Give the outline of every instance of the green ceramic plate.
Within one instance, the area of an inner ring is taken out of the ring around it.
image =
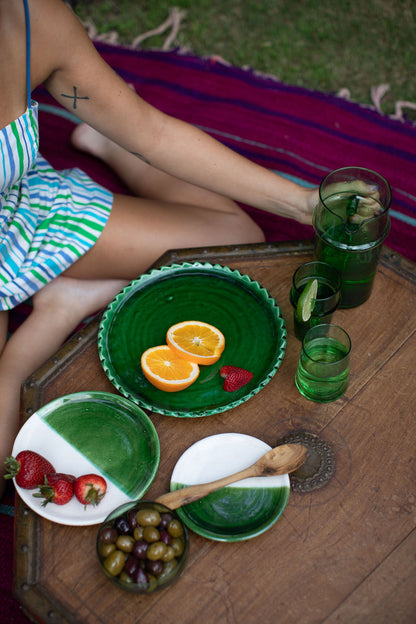
[[[136,404],[121,396],[102,392],[81,392],[60,397],[42,407],[29,418],[17,435],[13,449],[13,456],[25,449],[34,450],[48,459],[58,472],[69,473],[77,477],[83,474],[99,473],[107,480],[107,491],[99,505],[83,507],[74,497],[68,504],[61,506],[50,504],[42,506],[43,499],[33,497],[34,490],[26,490],[16,486],[18,493],[29,507],[41,516],[58,523],[69,525],[87,525],[101,523],[111,511],[123,503],[141,498],[153,481],[159,466],[160,458],[160,446],[157,433],[151,420]]]
[[[104,313],[98,336],[99,355],[104,369],[109,379],[120,392],[144,408],[170,416],[187,417],[206,416],[228,410],[246,401],[261,390],[273,377],[281,364],[286,344],[286,328],[280,309],[268,292],[248,276],[224,266],[205,263],[174,264],[150,271],[131,283],[113,300]],[[210,366],[203,366],[196,382],[182,392],[168,393],[157,389],[148,382],[141,371],[140,360],[142,353],[150,347],[166,343],[166,332],[171,325],[186,320],[196,320],[209,323],[221,330],[225,337],[225,349],[218,362]],[[223,380],[219,373],[221,367],[226,364],[246,368],[254,374],[251,382],[233,394],[222,389]]]
[[[283,513],[289,497],[290,485],[289,478],[287,474],[276,476],[248,478],[214,492],[200,500],[177,509],[178,514],[188,528],[204,537],[218,541],[236,542],[256,537],[273,526]],[[251,465],[272,448],[264,442],[252,436],[236,433],[227,433],[210,436],[199,441],[193,445],[181,456],[172,473],[170,489],[176,490],[186,486],[212,481],[237,472]]]

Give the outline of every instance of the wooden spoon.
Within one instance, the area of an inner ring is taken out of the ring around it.
[[[306,447],[298,444],[284,444],[276,447],[270,450],[252,465],[236,473],[211,482],[189,486],[164,494],[158,497],[155,502],[162,504],[173,510],[207,496],[211,492],[243,479],[251,477],[268,476],[273,476],[290,473],[297,469],[304,463],[308,451]]]

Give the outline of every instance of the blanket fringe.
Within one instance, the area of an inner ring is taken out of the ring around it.
[[[382,107],[382,100],[387,94],[391,87],[387,84],[383,83],[383,84],[371,87],[370,94],[372,105],[368,105],[367,107],[374,110],[383,115],[386,115]],[[395,101],[395,109],[394,113],[387,115],[392,119],[404,122],[409,122],[416,126],[416,122],[408,119],[405,112],[405,109],[413,110],[416,111],[416,103],[404,100]],[[343,87],[336,95],[344,99],[351,101],[351,97],[349,89]]]
[[[119,44],[118,37],[118,32],[114,30],[103,33],[98,32],[93,22],[89,21],[82,23],[91,39],[105,43],[116,45],[123,45],[128,48],[135,49],[140,49],[142,43],[149,38],[168,32],[160,50],[169,51],[174,48],[180,54],[192,53],[189,49],[178,45],[176,40],[182,24],[186,16],[186,11],[174,6],[169,10],[169,14],[166,20],[156,28],[149,30],[138,36],[132,41],[130,45]],[[371,87],[370,94],[372,105],[366,105],[359,103],[362,106],[377,111],[379,114],[387,116],[397,121],[410,123],[416,126],[416,121],[408,119],[405,111],[408,110],[416,111],[416,103],[404,100],[395,102],[395,110],[393,114],[388,114],[383,111],[382,102],[391,87],[387,84],[382,84]],[[339,90],[336,96],[346,100],[351,101],[351,94],[349,89],[345,87]],[[228,66],[232,66],[229,62],[217,55],[213,55],[208,58],[213,62],[217,62]],[[254,71],[255,74],[277,80],[279,79],[275,76]],[[245,66],[241,69],[248,71],[253,71],[251,67]]]
[[[166,30],[171,29],[162,46],[162,50],[170,50],[176,39],[180,29],[182,21],[186,15],[186,11],[182,10],[177,7],[171,7],[168,18],[158,27],[140,35],[134,39],[131,45],[132,48],[138,48],[143,41],[155,35],[163,34]]]
[[[161,49],[164,51],[170,51],[174,45],[181,26],[182,22],[186,15],[186,11],[182,10],[177,7],[172,7],[166,20],[159,26],[136,37],[131,44],[125,47],[135,49],[140,48],[141,44],[147,39],[164,33],[169,30]],[[89,20],[82,23],[91,39],[102,42],[112,44],[118,44],[118,32],[113,30],[103,33],[98,33],[94,23]]]

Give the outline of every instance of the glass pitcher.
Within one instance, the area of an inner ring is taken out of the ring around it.
[[[358,306],[368,299],[371,293],[382,244],[390,230],[390,219],[389,210],[392,198],[390,184],[381,176],[375,172],[361,167],[346,167],[334,171],[327,175],[321,183],[319,191],[319,202],[314,212],[313,221],[315,232],[315,258],[332,265],[340,272],[342,281],[340,307],[347,308]]]

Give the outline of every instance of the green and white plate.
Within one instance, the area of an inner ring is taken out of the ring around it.
[[[200,417],[226,411],[248,400],[261,390],[275,375],[284,356],[287,332],[280,308],[265,288],[248,276],[224,266],[198,262],[171,265],[152,270],[131,283],[110,303],[102,318],[98,339],[99,353],[102,365],[109,379],[121,393],[145,409],[171,416],[184,417]],[[181,392],[164,392],[151,385],[143,375],[140,364],[141,355],[148,348],[166,343],[166,332],[171,325],[188,319],[211,323],[225,335],[225,349],[218,362],[210,366],[201,366],[198,380]],[[223,390],[223,380],[218,372],[223,365],[239,366],[254,373],[251,382],[239,390],[231,393]]]
[[[242,480],[212,493],[200,500],[177,509],[177,513],[189,529],[206,538],[218,541],[233,542],[245,540],[256,537],[274,525],[283,513],[289,497],[290,486],[289,475],[250,478]],[[171,477],[170,490],[174,491],[183,487],[212,481],[237,472],[253,464],[272,447],[252,436],[236,433],[225,433],[204,438],[187,449],[176,464]]]
[[[154,425],[145,413],[135,404],[123,397],[103,392],[82,392],[64,396],[49,403],[34,413],[23,426],[17,435],[12,452],[14,457],[22,450],[33,450],[48,458],[57,472],[68,473],[77,476],[92,473],[101,474],[107,481],[107,493],[96,507],[82,505],[75,498],[66,505],[60,506],[50,503],[42,507],[43,498],[34,498],[35,490],[22,489],[15,483],[16,489],[23,500],[32,510],[47,519],[64,525],[89,525],[101,523],[109,513],[121,504],[141,498],[153,481],[159,466],[160,458],[160,444]]]

